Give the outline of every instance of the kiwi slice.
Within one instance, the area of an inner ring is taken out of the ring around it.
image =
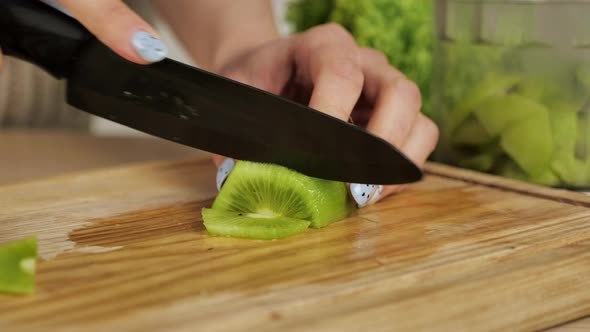
[[[559,157],[553,160],[551,166],[552,169],[555,173],[562,181],[564,183],[571,185],[583,185],[587,179],[586,172],[586,168],[587,166],[585,162],[577,159],[572,155],[559,155]]]
[[[549,114],[551,125],[554,144],[554,150],[551,164],[551,168],[556,175],[560,178],[562,183],[573,185],[583,184],[586,176],[585,171],[586,166],[584,161],[576,158],[576,146],[578,134],[578,121],[577,114],[572,106],[565,103],[560,103],[551,106]]]
[[[209,233],[213,235],[250,238],[270,240],[275,239],[281,239],[286,237],[304,232],[309,226],[311,222],[304,220],[272,215],[248,213],[205,208],[202,212],[204,223]]]
[[[557,84],[546,79],[538,78],[526,77],[515,87],[514,92],[516,94],[529,99],[546,104],[548,102],[556,100],[563,100],[564,98],[560,94],[560,88]]]
[[[539,174],[539,175],[531,177],[530,181],[534,183],[546,186],[557,186],[560,182],[560,178],[555,174],[551,168],[548,168]]]
[[[345,183],[309,177],[281,166],[243,161],[238,161],[214,202],[211,209],[204,209],[202,213],[205,226],[210,234],[261,239],[277,239],[303,232],[307,227],[320,228],[347,217],[354,208],[352,201],[349,197]]]
[[[551,169],[546,169],[541,172],[535,176],[531,176],[524,171],[513,160],[508,160],[503,162],[499,168],[496,173],[505,177],[514,179],[522,181],[530,182],[542,185],[549,186],[554,186],[560,183],[560,179],[554,173]]]
[[[578,159],[585,160],[590,160],[590,114],[586,110],[577,114],[577,130],[576,134],[575,155]]]
[[[548,111],[546,107],[541,104],[527,98],[515,95],[488,98],[476,106],[475,114],[482,125],[491,136],[495,136],[500,134],[515,123],[526,121],[530,117],[538,113],[546,114]]]
[[[20,294],[29,294],[33,292],[35,280],[35,272],[37,252],[37,241],[35,237],[28,238],[0,245],[0,292]]]
[[[458,166],[475,170],[482,172],[488,171],[493,167],[495,160],[495,156],[491,154],[482,153],[475,156],[462,159],[458,161]]]
[[[469,116],[472,112],[476,110],[478,104],[490,98],[505,96],[510,90],[514,86],[522,79],[518,76],[512,75],[490,74],[490,75],[478,83],[471,89],[469,90],[457,105],[455,111],[450,114],[450,118],[448,124],[449,132],[454,133],[455,129],[459,127]]]
[[[501,146],[506,153],[528,174],[532,177],[536,177],[540,176],[549,168],[552,155],[554,148],[554,144],[549,117],[547,112],[539,112],[532,117],[514,125],[503,132],[501,138]]]
[[[586,64],[587,65],[580,65],[578,69],[576,71],[576,76],[577,80],[581,86],[582,86],[588,91],[590,91],[590,65]]]
[[[470,116],[460,127],[456,129],[454,136],[452,138],[452,142],[454,145],[467,146],[480,146],[485,145],[489,143],[493,140],[493,137],[487,133],[485,129],[478,120],[474,117]]]
[[[522,181],[530,181],[530,178],[513,160],[509,159],[502,162],[498,168],[495,173],[501,175],[505,177]]]

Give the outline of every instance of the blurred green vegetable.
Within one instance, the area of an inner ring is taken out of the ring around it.
[[[433,29],[432,0],[299,0],[291,3],[288,10],[287,19],[292,25],[295,31],[302,31],[319,24],[334,22],[341,24],[354,36],[359,45],[374,48],[385,53],[391,63],[419,86],[423,96],[423,110],[428,116],[430,108],[430,86],[432,67],[432,51],[434,35]]]

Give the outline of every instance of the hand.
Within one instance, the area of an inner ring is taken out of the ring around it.
[[[44,2],[54,5],[58,4],[81,23],[103,43],[125,59],[141,64],[146,64],[162,60],[167,56],[167,48],[159,39],[154,29],[120,0],[81,1],[77,0],[45,0]]]
[[[359,47],[349,33],[339,25],[329,24],[316,27],[298,35],[272,41],[234,57],[214,71],[225,76],[292,99],[346,121],[351,120],[356,124],[385,139],[402,151],[421,168],[438,141],[438,129],[435,124],[420,112],[421,100],[419,89],[401,73],[390,65],[383,54],[375,50]],[[403,186],[372,186],[368,184],[350,184],[352,195],[360,207],[373,203],[384,197],[399,192]],[[223,157],[215,155],[214,160],[219,167],[218,184],[224,181],[223,175],[232,165],[232,161],[223,161]]]

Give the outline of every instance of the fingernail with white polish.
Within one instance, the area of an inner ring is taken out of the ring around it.
[[[377,202],[383,190],[383,185],[376,185],[373,192],[370,196],[369,201],[367,204],[367,205],[371,205]]]
[[[226,159],[221,165],[219,169],[216,177],[217,189],[220,190],[223,184],[233,169],[236,162],[232,159]]]
[[[350,191],[354,200],[359,208],[361,208],[376,202],[383,189],[383,186],[379,185],[378,186],[366,184],[350,184]]]
[[[145,61],[152,62],[156,62],[162,60],[167,57],[168,49],[166,46],[161,40],[154,36],[144,31],[137,31],[133,33],[132,40],[132,45],[138,53]]]

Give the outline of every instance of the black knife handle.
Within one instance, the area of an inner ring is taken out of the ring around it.
[[[71,17],[37,0],[0,0],[0,46],[3,54],[20,58],[41,67],[57,78],[67,78],[72,64],[86,43],[95,38],[92,34],[78,22]]]

